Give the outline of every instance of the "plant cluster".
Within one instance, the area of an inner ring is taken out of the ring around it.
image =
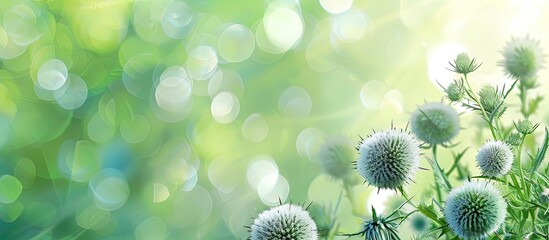
[[[366,184],[381,189],[394,189],[406,201],[387,216],[379,215],[372,206],[371,216],[366,218],[354,209],[353,214],[364,218],[362,227],[357,233],[340,233],[333,217],[341,200],[329,215],[323,237],[330,239],[337,235],[344,236],[358,236],[367,240],[389,240],[400,239],[398,228],[408,217],[417,233],[417,239],[549,239],[549,166],[544,162],[549,140],[549,133],[546,127],[543,136],[536,132],[540,124],[532,122],[543,97],[531,95],[538,86],[537,76],[544,63],[543,55],[538,42],[527,37],[512,39],[503,50],[503,60],[499,63],[512,81],[501,87],[490,85],[473,88],[471,75],[482,65],[466,53],[458,54],[448,68],[460,77],[443,89],[450,103],[430,102],[417,107],[410,118],[411,130],[392,127],[386,130],[375,132],[360,141],[357,148],[356,171]],[[251,227],[251,239],[268,239],[257,234],[259,228],[263,232],[277,231],[273,239],[315,239],[319,234],[303,209],[282,204],[260,214]],[[455,109],[459,106],[479,115],[491,137],[477,150],[475,159],[481,175],[472,175],[464,160],[467,151],[471,146],[455,151],[461,145],[453,142],[461,131],[459,115]],[[336,179],[341,179],[353,209],[356,205],[354,197],[349,189],[354,183],[349,176],[351,159],[342,140],[326,142],[320,154],[322,169]],[[434,176],[431,199],[415,199],[406,193],[405,186],[412,182],[422,158],[426,159]],[[440,148],[454,153],[450,169],[442,169],[437,152]],[[518,107],[508,103],[513,92],[517,92],[519,102]],[[512,110],[521,115],[519,120],[508,120]],[[289,218],[294,208],[302,216]]]

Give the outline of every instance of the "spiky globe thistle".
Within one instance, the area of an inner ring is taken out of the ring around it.
[[[543,204],[549,204],[549,188],[545,188],[543,192],[540,195],[540,202]]]
[[[453,63],[450,63],[453,69],[450,69],[456,73],[467,74],[474,71],[481,65],[476,63],[475,59],[471,59],[467,53],[463,52],[463,53],[458,54]]]
[[[508,75],[516,79],[527,80],[534,78],[538,70],[542,67],[544,62],[542,50],[538,41],[531,39],[527,36],[522,38],[514,38],[509,42],[507,44],[503,50],[503,60],[501,64]]]
[[[463,82],[459,81],[453,81],[445,90],[445,91],[449,100],[453,102],[460,101],[464,96],[465,92],[463,84]]]
[[[482,146],[479,151],[476,158],[478,166],[482,171],[484,176],[493,177],[498,177],[507,174],[511,168],[513,160],[513,154],[511,148],[505,143],[501,141],[489,141]]]
[[[430,144],[442,144],[451,141],[458,134],[460,129],[459,122],[459,118],[457,112],[451,107],[441,103],[435,102],[431,102],[418,107],[412,114],[411,121],[412,132],[416,135],[417,138]]]
[[[505,220],[506,210],[506,203],[500,193],[491,183],[485,182],[468,182],[461,186],[452,190],[446,199],[444,211],[444,216],[449,226],[457,236],[463,239],[484,239],[496,231]]]
[[[501,103],[503,101],[500,95],[498,94],[496,89],[492,86],[487,85],[487,86],[482,87],[480,91],[479,92],[480,104],[484,109],[486,112],[491,113],[495,111]]]
[[[352,161],[356,158],[356,152],[354,148],[351,140],[345,137],[332,137],[325,142],[321,147],[319,151],[318,155],[320,162],[321,167],[324,172],[333,177],[339,179],[344,179],[347,175],[352,167],[351,166]]]
[[[251,235],[249,239],[254,240],[290,239],[309,239],[314,240],[318,239],[317,228],[314,222],[307,211],[300,206],[291,204],[284,204],[270,209],[263,212],[256,218],[250,228]]]
[[[419,144],[412,135],[401,130],[392,129],[375,133],[362,141],[358,147],[359,155],[356,165],[359,174],[370,184],[379,188],[386,189],[396,189],[404,185],[414,174],[417,170],[419,165],[419,157],[420,153]]]

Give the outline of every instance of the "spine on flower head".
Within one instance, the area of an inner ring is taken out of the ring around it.
[[[362,141],[358,147],[359,155],[356,165],[359,174],[370,184],[379,188],[386,189],[397,189],[401,187],[412,178],[419,166],[419,157],[420,153],[419,144],[411,134],[402,130],[391,129],[384,131],[375,133]]]
[[[489,141],[482,146],[479,151],[476,158],[478,165],[482,172],[484,176],[493,177],[499,177],[507,174],[511,168],[513,161],[513,154],[511,149],[505,142],[499,141]]]
[[[446,200],[444,211],[444,216],[449,226],[458,237],[464,239],[484,239],[495,232],[505,220],[507,204],[499,192],[491,183],[485,182],[469,182],[452,190]]]
[[[289,239],[307,239],[314,240],[318,239],[317,227],[307,211],[300,206],[291,204],[286,204],[274,207],[259,214],[250,227],[250,239],[253,240]]]

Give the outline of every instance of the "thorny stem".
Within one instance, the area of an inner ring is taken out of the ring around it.
[[[494,139],[494,140],[498,140],[498,138],[495,132],[494,126],[493,125],[484,108],[480,103],[479,99],[478,99],[473,91],[471,86],[468,80],[467,75],[468,74],[464,74],[464,78],[465,82],[467,85],[468,89],[465,89],[470,92],[470,95],[475,102],[479,107],[485,120],[488,124],[492,135]]]
[[[434,177],[435,187],[438,201],[441,202],[442,202],[442,195],[440,189],[439,183],[438,183],[436,174],[435,172]],[[433,162],[434,160],[436,165],[437,164],[438,166],[438,161],[436,156],[437,154],[437,146],[436,144],[432,146]]]

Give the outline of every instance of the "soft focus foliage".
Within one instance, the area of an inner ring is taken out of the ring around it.
[[[309,217],[318,222],[319,238],[346,239],[342,234],[360,231],[374,206],[380,216],[386,216],[404,201],[413,199],[394,215],[401,239],[454,236],[450,229],[432,229],[445,225],[441,207],[448,190],[473,177],[485,177],[475,165],[475,153],[488,138],[508,142],[516,156],[506,181],[517,188],[501,188],[515,208],[509,209],[508,222],[530,215],[525,224],[506,225],[505,234],[542,232],[540,222],[549,219],[539,205],[544,187],[549,187],[542,131],[549,118],[543,95],[549,91],[542,50],[549,49],[549,9],[545,0],[503,2],[467,0],[433,1],[390,0],[321,0],[305,1],[283,0],[250,1],[156,0],[0,0],[0,239],[249,239],[249,228],[262,210],[294,202],[313,202]],[[461,133],[439,147],[436,155],[436,145],[425,144],[409,166],[385,169],[401,179],[385,186],[399,191],[370,188],[351,163],[358,160],[358,151],[350,152],[364,136],[394,126],[405,129],[415,108],[425,102],[442,102],[458,111]],[[489,101],[485,113],[479,110],[486,100],[475,102],[469,95],[478,93],[482,86],[493,86],[500,99],[516,80],[520,80],[500,107]],[[428,221],[426,228],[417,228],[404,214],[423,215]],[[531,121],[531,131],[514,128],[523,120]],[[335,135],[347,140],[327,146]],[[451,68],[457,59],[459,70]],[[467,72],[468,82],[459,72]]]

